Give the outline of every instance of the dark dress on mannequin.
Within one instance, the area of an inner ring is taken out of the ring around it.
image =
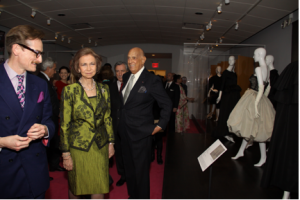
[[[276,114],[273,132],[267,154],[267,159],[264,168],[261,185],[263,187],[268,187],[271,185],[276,186],[285,191],[288,191],[292,193],[298,193],[298,137],[299,133],[298,126],[299,122],[298,121],[298,61],[296,61],[287,66],[278,78],[274,87],[277,90],[274,99],[277,103]]]
[[[279,76],[278,71],[275,69],[274,69],[270,71],[270,85],[271,87],[268,97],[273,105],[273,106],[276,111],[276,101],[274,99],[276,91],[276,88],[275,90],[274,86]]]
[[[212,91],[210,91],[210,98],[209,96],[208,100],[210,104],[216,104],[216,107],[218,109],[220,108],[221,100],[217,105],[216,102],[216,101],[219,95],[219,93],[221,86],[222,77],[217,75],[214,76],[209,79],[209,88],[211,88],[214,84],[214,89],[218,90],[218,92],[217,93]]]
[[[239,100],[240,98],[240,94],[241,88],[237,84],[237,76],[235,72],[231,72],[227,70],[225,70],[222,74],[222,80],[221,87],[219,91],[222,91],[222,96],[221,98],[222,102],[220,106],[220,111],[218,123],[217,127],[213,130],[212,135],[213,137],[218,138],[223,137],[230,134],[227,125],[227,121],[230,114],[233,109]]]

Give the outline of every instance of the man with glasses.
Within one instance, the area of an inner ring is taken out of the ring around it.
[[[28,25],[21,25],[11,29],[7,34],[5,40],[6,48],[10,57],[0,68],[0,150],[0,198],[23,198],[27,199],[36,198],[45,198],[45,193],[49,186],[49,176],[45,146],[49,146],[50,141],[54,134],[55,128],[53,121],[51,120],[52,108],[48,89],[47,82],[27,72],[28,71],[32,72],[36,71],[36,67],[42,60],[43,45],[41,39],[44,33]]]

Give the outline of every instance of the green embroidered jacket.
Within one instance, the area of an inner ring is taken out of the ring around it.
[[[110,116],[111,113],[110,96],[108,85],[104,85],[100,83],[96,83],[97,95],[97,104],[95,112],[89,99],[80,83],[75,83],[64,87],[61,97],[60,116],[61,127],[60,138],[60,150],[63,152],[70,152],[70,147],[84,151],[89,151],[89,150],[94,140],[100,149],[108,143],[114,143],[114,138],[112,120]]]

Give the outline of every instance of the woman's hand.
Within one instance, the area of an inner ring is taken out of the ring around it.
[[[109,158],[111,158],[114,154],[115,153],[114,144],[110,143],[112,144],[109,144]]]
[[[73,162],[71,156],[70,156],[66,158],[63,158],[63,166],[67,171],[71,171],[73,168]]]

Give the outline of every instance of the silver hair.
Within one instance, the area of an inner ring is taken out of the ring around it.
[[[122,61],[119,61],[115,63],[114,68],[115,70],[116,68],[116,66],[124,64],[126,68],[127,72],[128,71],[128,67],[127,63]]]
[[[186,80],[188,79],[184,76],[184,77],[181,78],[185,80]]]
[[[56,62],[54,62],[52,58],[51,57],[47,57],[42,63],[41,67],[41,71],[47,71],[45,70],[49,67],[52,68],[54,64],[56,64]]]

